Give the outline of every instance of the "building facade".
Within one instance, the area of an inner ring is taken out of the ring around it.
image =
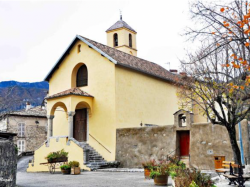
[[[29,164],[28,172],[48,171],[47,167],[39,164],[46,162],[45,157],[49,152],[56,151],[63,149],[69,152],[69,161],[75,160],[80,162],[80,167],[84,169],[91,169],[95,160],[87,160],[87,150],[93,151],[103,159],[100,164],[116,160],[116,131],[120,128],[128,128],[139,127],[142,125],[151,125],[164,126],[174,124],[174,118],[173,114],[178,110],[178,98],[176,94],[178,86],[175,84],[180,75],[173,74],[162,67],[152,62],[137,57],[136,36],[136,31],[121,19],[106,31],[107,35],[107,46],[79,35],[76,36],[73,41],[56,63],[45,79],[50,85],[47,101],[48,131],[47,140],[35,153],[33,162]],[[197,113],[194,113],[194,120],[199,121],[206,120]]]
[[[33,108],[32,109],[30,104],[29,103],[26,105],[26,109],[19,111],[13,112],[6,114],[2,115],[0,118],[0,131],[3,132],[17,133],[17,135],[18,136],[14,137],[14,144],[16,144],[18,148],[18,152],[19,154],[23,152],[32,152],[36,150],[46,139],[47,135],[47,123],[46,110],[40,106],[38,106]]]

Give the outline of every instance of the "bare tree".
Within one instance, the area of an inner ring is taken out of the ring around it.
[[[210,121],[214,124],[224,126],[227,130],[234,155],[235,162],[241,165],[241,158],[239,149],[236,138],[236,125],[245,118],[250,109],[249,103],[250,97],[250,80],[249,39],[250,27],[249,22],[250,14],[249,3],[241,0],[236,0],[227,4],[210,3],[206,4],[200,1],[194,3],[191,7],[192,18],[196,21],[197,29],[189,28],[186,33],[191,40],[202,41],[202,47],[194,54],[189,54],[189,58],[182,61],[182,65],[183,71],[187,73],[187,76],[183,77],[183,83],[180,87],[178,95],[181,97],[181,105],[186,108],[197,106],[203,114],[207,116]]]

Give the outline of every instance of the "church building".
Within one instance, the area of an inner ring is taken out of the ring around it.
[[[76,36],[45,78],[49,83],[49,92],[47,98],[47,109],[48,127],[47,140],[35,152],[33,161],[29,165],[27,172],[48,171],[48,167],[40,164],[46,162],[45,158],[48,153],[63,149],[69,153],[69,161],[75,160],[80,162],[80,168],[89,170],[100,167],[108,163],[116,160],[117,152],[117,129],[134,128],[138,128],[150,126],[167,126],[172,125],[176,122],[174,114],[179,110],[177,92],[178,87],[175,83],[181,75],[172,73],[155,63],[137,57],[137,45],[136,40],[137,32],[121,18],[117,22],[106,30],[107,36],[107,45],[102,44],[80,35]],[[205,118],[191,110],[193,122],[207,122]]]

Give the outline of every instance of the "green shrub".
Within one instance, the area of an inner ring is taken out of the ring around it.
[[[174,172],[176,172],[175,177],[178,177],[182,179],[182,183],[184,186],[195,187],[215,187],[214,183],[215,182],[211,180],[211,176],[203,173],[200,172],[202,171],[195,169],[178,169]]]
[[[163,175],[169,175],[169,162],[165,161],[161,161],[160,163],[155,166],[151,168],[150,176],[151,178],[155,178],[156,176]]]
[[[182,170],[186,169],[186,166],[184,162],[183,164],[183,162],[178,159],[180,158],[174,157],[170,157],[169,160],[170,160],[169,169],[169,174],[172,178],[173,180],[177,175],[176,171],[178,170]]]
[[[200,187],[193,181],[192,181],[189,187]]]
[[[63,148],[61,151],[59,151],[58,155],[59,153],[59,157],[68,157],[68,152],[65,152]]]
[[[72,167],[68,164],[63,164],[65,165],[60,166],[61,169],[66,170],[71,168]]]
[[[50,161],[50,160],[58,158],[67,158],[68,156],[68,152],[65,152],[63,148],[62,150],[56,152],[52,152],[48,154],[45,158],[46,159]]]
[[[57,156],[56,152],[52,152],[48,154],[45,158],[48,160],[50,160],[58,158],[58,154]]]
[[[69,164],[71,167],[79,167],[79,162],[77,161],[70,161]]]

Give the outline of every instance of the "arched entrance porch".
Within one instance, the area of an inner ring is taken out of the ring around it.
[[[85,102],[80,102],[76,105],[75,109],[75,113],[73,123],[73,138],[80,142],[84,142],[88,141],[89,131],[89,116],[90,106]]]

